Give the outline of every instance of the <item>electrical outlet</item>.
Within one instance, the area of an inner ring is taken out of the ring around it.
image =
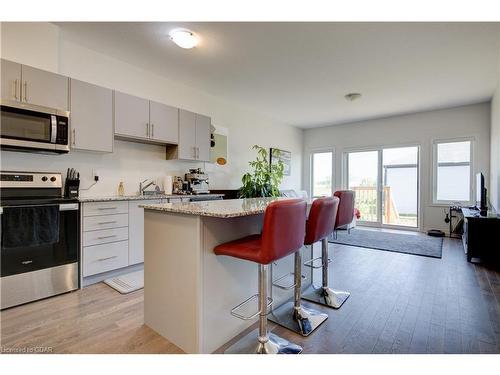
[[[99,170],[95,169],[92,170],[92,175],[93,179],[95,182],[99,181],[100,175]]]

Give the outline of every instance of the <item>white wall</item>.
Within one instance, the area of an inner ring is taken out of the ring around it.
[[[489,192],[489,200],[493,206],[497,211],[500,210],[500,55],[499,53],[498,62],[498,75],[497,86],[491,104],[491,125],[490,164],[491,171],[490,175]]]
[[[443,208],[432,204],[432,192],[431,188],[432,174],[431,164],[432,156],[432,143],[434,139],[441,139],[474,136],[476,140],[474,162],[476,171],[482,171],[488,181],[490,156],[490,102],[472,105],[386,118],[305,130],[304,135],[304,175],[303,184],[306,189],[310,189],[310,152],[314,149],[334,147],[335,151],[335,188],[339,190],[342,186],[341,165],[343,152],[348,149],[378,146],[420,145],[421,155],[421,230],[427,230],[433,228],[447,230],[447,225],[443,221],[444,217]]]
[[[247,164],[255,155],[251,148],[254,144],[292,151],[292,175],[283,181],[282,188],[300,188],[302,176],[302,130],[282,124],[259,114],[199,91],[102,54],[75,43],[56,26],[52,24],[2,23],[2,58],[46,69],[99,85],[162,102],[210,116],[214,125],[229,128],[228,164],[224,167],[216,166],[206,163],[166,161],[164,146],[146,145],[115,140],[115,150],[113,154],[102,154],[73,151],[68,155],[40,155],[1,151],[1,169],[63,171],[70,166],[80,170],[84,188],[92,182],[92,169],[98,169],[102,181],[82,196],[115,194],[119,181],[125,181],[126,194],[137,192],[139,181],[145,178],[159,178],[165,174],[182,175],[188,168],[203,167],[209,172],[211,187],[220,189],[240,187],[241,176],[247,169]]]

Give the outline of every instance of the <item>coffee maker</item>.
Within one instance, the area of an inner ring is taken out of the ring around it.
[[[208,174],[204,173],[200,168],[195,169],[190,169],[189,172],[185,174],[185,180],[188,184],[188,190],[190,194],[206,194],[210,193],[209,188],[209,181]]]

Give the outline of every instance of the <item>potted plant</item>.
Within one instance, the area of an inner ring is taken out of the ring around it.
[[[242,198],[269,197],[279,197],[280,195],[279,187],[282,181],[284,174],[284,165],[282,161],[278,159],[279,155],[279,150],[273,149],[273,157],[279,162],[271,164],[267,150],[260,146],[254,144],[253,149],[257,150],[257,156],[255,160],[248,162],[253,171],[244,174],[242,178],[242,186],[239,191],[239,197]]]

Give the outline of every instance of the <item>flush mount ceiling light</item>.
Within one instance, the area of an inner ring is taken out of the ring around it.
[[[185,49],[190,49],[196,46],[199,42],[198,38],[192,31],[185,29],[174,29],[169,34],[170,39],[178,46]]]
[[[362,96],[361,93],[349,93],[345,95],[345,99],[349,101],[353,101],[358,99]]]

